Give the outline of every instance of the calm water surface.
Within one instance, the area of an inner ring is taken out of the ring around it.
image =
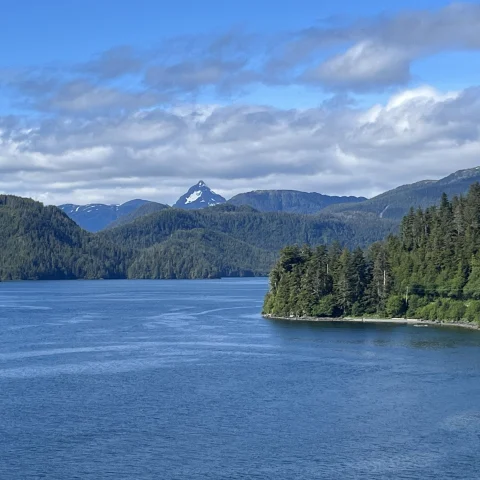
[[[480,475],[480,333],[464,330],[391,326],[289,323],[262,320],[259,313],[267,284],[265,279],[233,279],[217,281],[125,281],[0,283],[0,479],[28,479],[279,479],[479,479]]]

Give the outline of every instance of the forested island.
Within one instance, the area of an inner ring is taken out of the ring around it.
[[[290,246],[283,249],[279,260],[270,273],[270,290],[265,299],[263,313],[275,317],[334,317],[357,316],[404,317],[426,320],[480,322],[480,183],[474,183],[465,197],[454,197],[450,201],[445,193],[439,205],[425,209],[411,210],[402,220],[399,235],[390,235],[385,241],[375,243],[367,249],[356,248],[352,251],[334,242],[330,247],[320,246],[315,248]]]

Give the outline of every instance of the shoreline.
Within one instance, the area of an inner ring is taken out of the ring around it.
[[[337,317],[333,318],[327,317],[294,317],[296,316],[284,317],[267,314],[262,314],[263,318],[271,320],[292,321],[319,323],[319,322],[328,323],[361,323],[395,325],[416,325],[423,326],[446,327],[454,327],[475,330],[480,330],[480,325],[471,323],[461,322],[446,322],[405,318],[365,318],[343,317]]]

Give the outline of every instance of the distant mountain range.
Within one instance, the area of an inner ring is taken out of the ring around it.
[[[301,192],[272,191],[265,195],[259,191],[237,196],[235,201],[249,203],[238,206],[228,202],[202,209],[181,209],[139,199],[119,206],[92,205],[86,206],[64,205],[62,209],[14,196],[0,195],[0,280],[27,279],[104,278],[210,278],[222,276],[241,276],[266,275],[277,256],[278,250],[288,244],[318,245],[337,241],[348,247],[365,246],[384,238],[398,227],[400,219],[410,208],[437,204],[444,191],[450,196],[465,194],[472,183],[480,181],[480,167],[457,172],[437,181],[425,181],[397,188],[369,200],[332,204],[313,214],[304,214],[319,205],[319,197]],[[200,183],[183,198],[181,205],[188,205],[209,196],[208,187]],[[101,225],[105,230],[95,234],[83,230],[66,215],[79,218],[85,228],[98,229]],[[302,214],[279,211],[258,211],[266,208],[298,209]]]
[[[188,210],[196,210],[221,205],[227,203],[237,206],[248,205],[261,212],[283,212],[305,214],[314,214],[332,204],[358,202],[367,200],[363,197],[340,197],[289,190],[272,190],[254,191],[241,194],[235,196],[227,202],[225,198],[211,190],[202,180],[190,187],[188,191],[178,199],[173,208]],[[89,232],[97,232],[107,228],[112,228],[129,222],[141,216],[171,207],[160,203],[143,200],[133,200],[121,205],[90,204],[82,206],[71,204],[62,205],[58,206],[80,226]]]
[[[160,203],[145,200],[138,199],[132,200],[120,205],[96,204],[79,205],[71,204],[63,204],[58,207],[80,226],[84,229],[91,232],[97,232],[106,228],[110,228],[124,224],[129,222],[140,216],[146,215],[170,207]],[[211,190],[203,181],[199,181],[196,185],[192,186],[185,194],[180,197],[174,205],[174,208],[187,209],[198,209],[205,208],[225,203],[225,199]]]
[[[120,216],[114,221],[107,224],[104,229],[114,228],[131,222],[140,217],[147,215],[166,209],[170,209],[171,207],[167,205],[155,202],[147,202],[140,206],[136,209],[130,212]]]
[[[81,227],[86,230],[92,232],[100,231],[116,220],[135,211],[140,207],[149,202],[145,200],[135,199],[120,205],[90,204],[84,205],[66,204],[58,206],[64,212]]]
[[[292,190],[259,190],[238,194],[227,201],[220,195],[213,191],[201,180],[177,200],[173,207],[188,210],[196,210],[216,206],[226,203],[237,206],[247,205],[261,212],[282,212],[302,214],[316,214],[321,212],[344,217],[359,216],[366,214],[380,218],[399,222],[411,207],[426,207],[437,203],[443,191],[450,196],[464,194],[472,183],[480,180],[480,166],[472,169],[458,171],[440,180],[426,180],[393,189],[370,199],[352,196],[332,196],[311,192],[310,193]],[[95,232],[108,228],[112,228],[132,221],[139,217],[171,207],[159,203],[142,200],[133,200],[121,205],[88,204],[84,206],[68,204],[59,207],[79,225],[87,231]]]

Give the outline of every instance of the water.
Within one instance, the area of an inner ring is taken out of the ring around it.
[[[170,479],[470,479],[480,478],[480,333],[465,330],[392,326],[289,323],[264,320],[258,315],[267,286],[265,279],[233,279],[217,281],[127,281],[0,283],[0,479],[127,479],[131,480]]]

